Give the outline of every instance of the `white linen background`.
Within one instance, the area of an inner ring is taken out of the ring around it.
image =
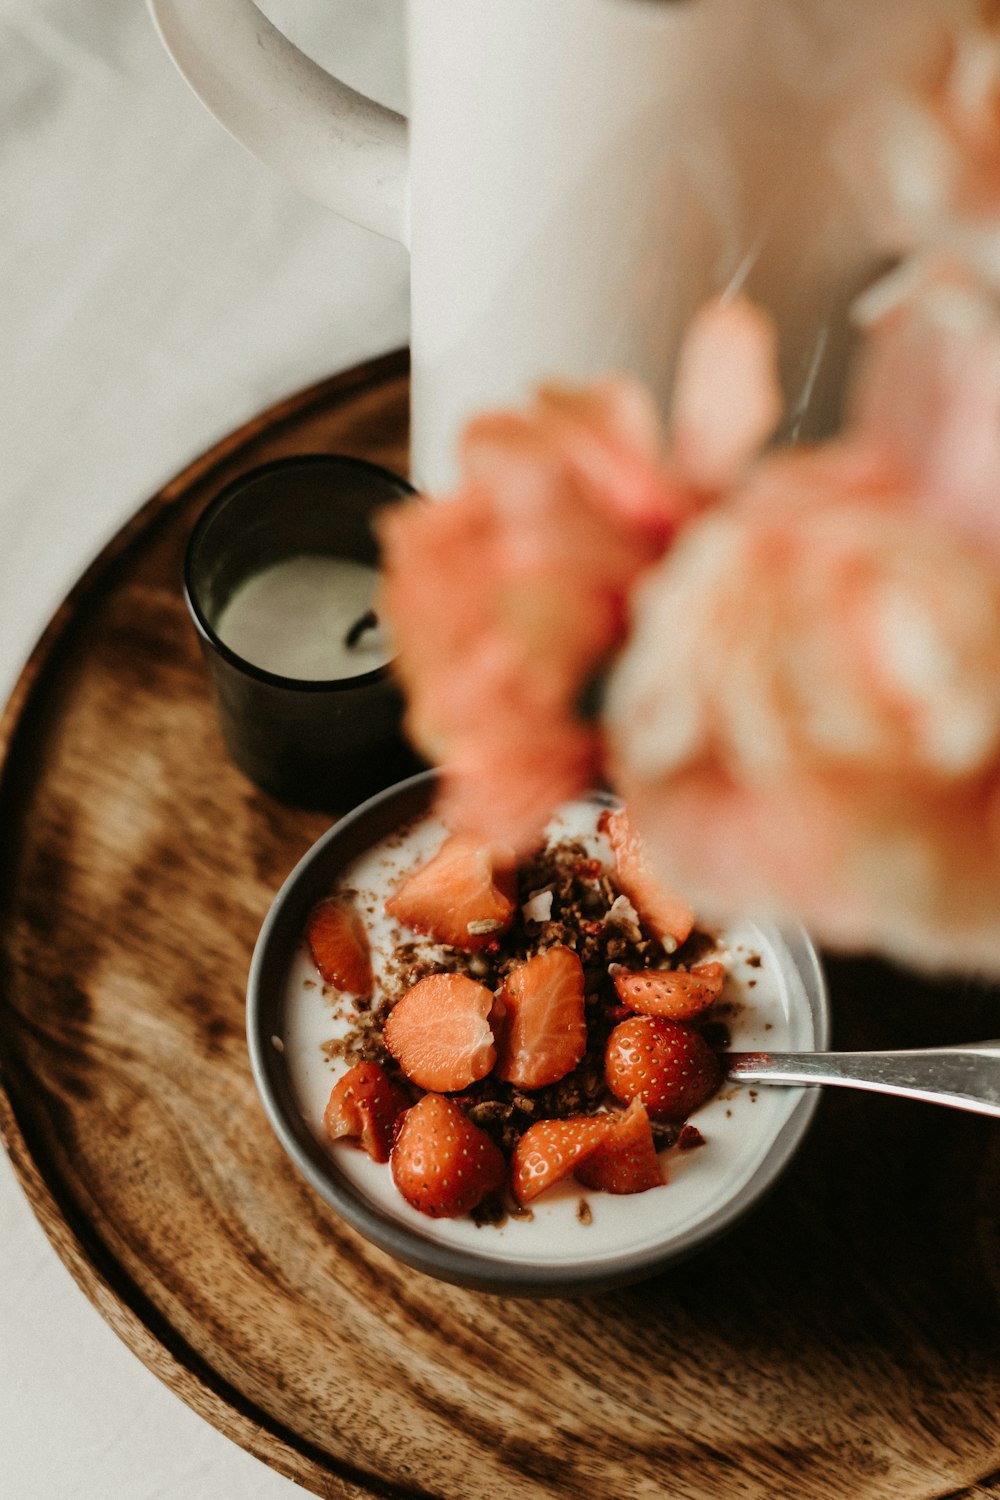
[[[407,255],[401,248],[339,220],[283,184],[230,140],[189,91],[162,50],[141,0],[0,0],[0,689],[5,699],[44,624],[91,557],[139,505],[198,453],[262,407],[312,381],[407,341]],[[284,1500],[303,1492],[221,1436],[162,1385],[114,1335],[71,1280],[31,1213],[5,1155],[0,1153],[0,1495],[5,1500],[214,1500]],[[320,61],[394,108],[405,108],[401,0],[265,0],[261,7]]]

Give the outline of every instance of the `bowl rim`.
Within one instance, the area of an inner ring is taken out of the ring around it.
[[[822,1090],[803,1088],[754,1171],[736,1194],[668,1242],[566,1266],[508,1260],[441,1243],[382,1213],[360,1189],[336,1171],[334,1163],[307,1126],[295,1102],[281,1052],[271,1042],[283,1004],[283,984],[274,982],[276,969],[287,974],[288,955],[300,942],[308,910],[328,891],[335,872],[397,826],[430,807],[438,773],[431,768],[384,789],[349,812],[316,840],[290,871],[273,900],[258,934],[247,979],[246,1030],[252,1075],[271,1128],[300,1173],[319,1196],[368,1241],[410,1267],[457,1285],[504,1295],[568,1295],[626,1284],[658,1273],[713,1243],[763,1198],[783,1174],[813,1121]],[[815,1050],[823,1050],[829,1043],[830,1015],[828,988],[818,952],[803,927],[791,923],[780,931],[792,953],[812,1011]]]

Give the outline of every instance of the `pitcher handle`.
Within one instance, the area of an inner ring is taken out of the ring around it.
[[[248,0],[147,0],[163,45],[194,92],[233,137],[309,196],[356,223],[407,245],[409,240],[408,131],[406,118],[338,81],[300,51]]]

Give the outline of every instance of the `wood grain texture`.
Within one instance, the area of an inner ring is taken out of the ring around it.
[[[1000,1496],[1000,1132],[992,1121],[874,1096],[825,1097],[807,1144],[777,1189],[736,1232],[671,1273],[611,1295],[530,1303],[461,1291],[399,1267],[340,1223],[297,1177],[270,1131],[253,1089],[243,1036],[243,984],[257,930],[279,882],[324,826],[323,818],[284,808],[255,790],[226,762],[180,588],[181,557],[193,518],[224,482],[252,464],[296,451],[348,451],[401,469],[406,440],[406,363],[397,356],[328,382],[268,413],[200,460],[146,506],[89,571],[54,620],[16,688],[2,727],[0,898],[0,1125],[19,1176],[47,1232],[74,1276],[128,1345],[197,1411],[265,1461],[325,1497],[588,1497],[808,1497],[891,1500]],[[967,983],[929,984],[870,963],[831,961],[837,1046],[927,1044],[1000,1034],[998,995]]]

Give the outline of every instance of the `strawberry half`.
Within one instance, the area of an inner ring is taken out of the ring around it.
[[[512,870],[496,867],[494,852],[461,833],[449,836],[432,859],[406,878],[386,900],[385,910],[406,927],[466,952],[473,952],[491,943],[512,923],[515,907]]]
[[[622,1102],[640,1099],[654,1120],[682,1120],[715,1093],[721,1080],[721,1070],[716,1056],[697,1032],[666,1018],[638,1015],[620,1023],[609,1036],[605,1056],[605,1079],[612,1094]]]
[[[583,968],[578,954],[563,946],[555,946],[511,968],[499,993],[505,1015],[499,1038],[496,1077],[524,1088],[539,1088],[557,1082],[580,1062],[587,1049]]]
[[[645,1015],[664,1016],[677,1021],[692,1019],[713,1004],[721,995],[725,979],[725,969],[720,962],[712,962],[687,970],[662,970],[620,971],[614,975],[614,985],[621,1002],[634,1011]]]
[[[611,1117],[613,1122],[604,1139],[574,1170],[576,1178],[587,1187],[619,1195],[643,1192],[664,1184],[666,1177],[657,1155],[647,1110],[639,1099],[635,1099],[623,1114]]]
[[[325,981],[360,998],[371,998],[373,982],[368,936],[361,918],[354,908],[340,898],[332,897],[321,902],[312,910],[307,925],[307,940],[314,963]]]
[[[659,940],[666,952],[672,952],[686,940],[694,925],[694,913],[684,902],[660,883],[650,869],[644,847],[624,808],[614,811],[606,810],[601,814],[598,825],[608,838],[614,855],[616,884],[632,904],[646,928]]]
[[[401,1090],[389,1080],[383,1069],[376,1062],[362,1061],[351,1067],[334,1086],[325,1110],[323,1120],[325,1131],[331,1141],[347,1138],[357,1138],[361,1146],[375,1162],[388,1163],[396,1119],[410,1104]]]
[[[529,1203],[546,1190],[575,1171],[581,1162],[600,1145],[613,1125],[613,1117],[606,1113],[600,1115],[540,1120],[528,1128],[517,1143],[511,1158],[511,1184],[514,1195],[522,1205]]]
[[[462,1090],[491,1071],[497,1056],[489,1018],[496,1001],[491,990],[462,974],[441,973],[425,976],[402,997],[387,1018],[383,1033],[385,1044],[408,1078],[422,1088],[441,1094]]]
[[[400,1193],[416,1210],[429,1216],[453,1218],[470,1212],[489,1194],[500,1191],[507,1171],[503,1155],[490,1137],[464,1115],[454,1102],[435,1093],[428,1093],[404,1115],[391,1155],[392,1177]]]

